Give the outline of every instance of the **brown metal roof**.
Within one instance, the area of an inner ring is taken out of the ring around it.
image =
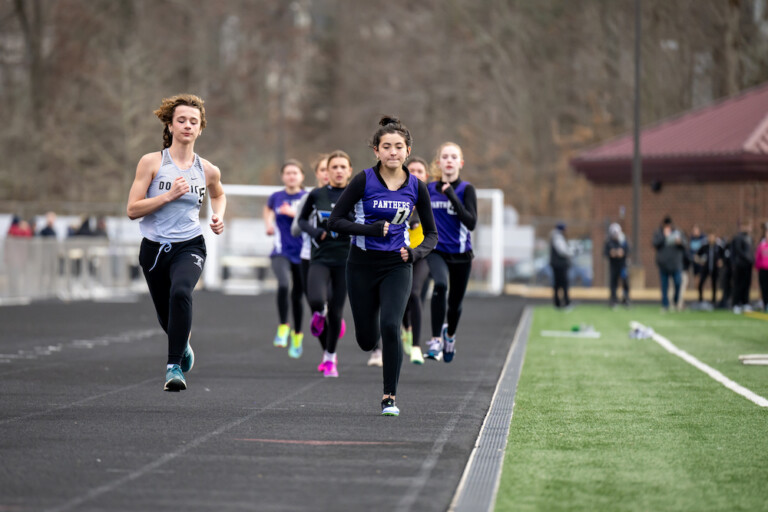
[[[661,177],[670,178],[675,173],[678,177],[707,174],[716,179],[755,178],[757,173],[764,180],[768,175],[768,82],[735,96],[663,121],[642,130],[640,146],[643,160],[643,178],[651,179]],[[633,153],[633,137],[629,134],[582,152],[570,162],[574,168],[594,181],[625,181],[630,170]]]

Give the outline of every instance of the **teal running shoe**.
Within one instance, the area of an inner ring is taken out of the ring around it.
[[[188,343],[182,355],[180,366],[181,371],[185,373],[190,371],[193,368],[195,359],[194,352],[191,347],[189,340],[188,339]]]
[[[442,340],[443,344],[443,359],[445,363],[449,363],[453,360],[455,353],[455,338],[449,338],[447,332],[448,324],[444,324],[442,328],[441,335]]]
[[[178,392],[187,388],[185,379],[180,367],[180,365],[174,365],[166,370],[166,380],[164,388],[165,391]]]
[[[381,404],[382,410],[382,415],[387,416],[399,416],[399,408],[396,406],[394,398],[389,397],[382,400]]]

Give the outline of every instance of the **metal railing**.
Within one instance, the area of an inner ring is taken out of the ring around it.
[[[107,299],[133,295],[146,289],[138,264],[138,254],[139,248],[137,244],[111,243],[105,238],[75,237],[60,241],[52,238],[23,238],[7,237],[2,243],[0,263],[0,300],[36,300],[54,298],[65,300],[92,299]]]

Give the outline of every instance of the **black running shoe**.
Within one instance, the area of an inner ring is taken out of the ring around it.
[[[399,410],[395,403],[395,399],[391,398],[386,398],[382,400],[381,404],[382,412],[381,414],[387,416],[399,416]]]

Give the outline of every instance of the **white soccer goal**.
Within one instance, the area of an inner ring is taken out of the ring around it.
[[[273,285],[269,268],[269,256],[272,246],[272,238],[265,234],[262,218],[262,209],[271,194],[283,188],[279,186],[234,185],[225,184],[224,189],[228,202],[224,234],[217,236],[212,233],[206,221],[205,226],[208,256],[205,267],[203,280],[206,288],[234,293],[256,293]],[[478,189],[477,193],[478,203],[478,224],[471,236],[475,255],[469,287],[471,291],[500,295],[503,291],[503,263],[504,229],[503,223],[504,195],[500,189]],[[209,202],[206,216],[210,218],[212,211]]]

